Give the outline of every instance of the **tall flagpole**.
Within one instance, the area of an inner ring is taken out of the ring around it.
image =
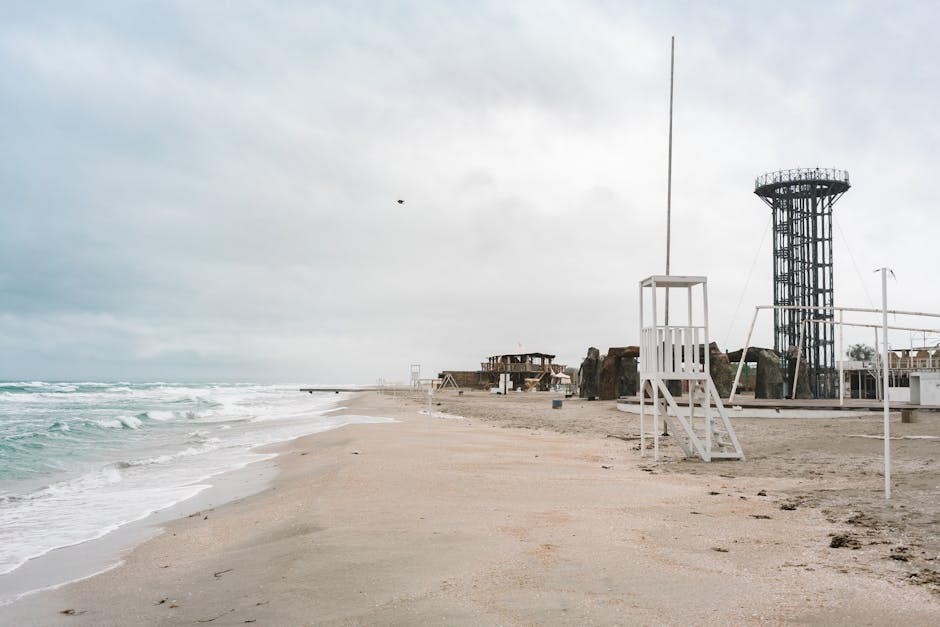
[[[672,172],[672,145],[673,123],[674,47],[675,36],[671,36],[670,55],[670,80],[668,146],[667,185],[667,219],[666,242],[666,258],[665,273],[668,277],[670,273],[671,216],[671,194]],[[664,323],[668,328],[669,322],[669,301],[670,287],[665,287]],[[664,419],[663,426],[663,435],[668,435],[668,426]]]
[[[669,110],[668,147],[667,182],[667,214],[666,237],[666,255],[665,274],[670,275],[671,224],[671,195],[672,173],[673,102],[674,92],[674,36],[671,37],[670,71]],[[665,298],[665,323],[668,327],[669,321],[669,290],[667,287]]]

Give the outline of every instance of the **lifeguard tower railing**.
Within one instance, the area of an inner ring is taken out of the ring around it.
[[[709,371],[709,353],[704,348],[708,344],[707,328],[703,326],[666,326],[646,327],[642,329],[641,360],[640,369],[643,376],[657,376],[663,379],[704,379]]]
[[[516,363],[493,362],[481,362],[481,370],[485,372],[533,372],[537,373],[541,372],[548,373],[557,374],[565,369],[565,365],[558,364]]]

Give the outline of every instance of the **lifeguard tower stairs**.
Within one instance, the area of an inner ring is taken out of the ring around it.
[[[698,456],[707,462],[717,459],[743,459],[744,455],[722,402],[710,376],[707,289],[707,278],[700,276],[657,275],[640,281],[640,357],[639,378],[641,455],[646,455],[646,396],[652,399],[652,425],[655,461],[659,459],[660,419],[665,423],[687,458]],[[676,389],[681,387],[681,391],[688,394],[688,406],[681,406],[669,388]],[[696,306],[694,291],[700,291],[700,308]],[[677,313],[685,318],[685,324],[676,324]],[[668,384],[677,380],[681,385]]]

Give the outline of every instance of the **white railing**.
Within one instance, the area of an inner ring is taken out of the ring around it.
[[[564,370],[565,365],[555,364],[511,363],[510,364],[499,362],[494,363],[486,362],[481,362],[481,369],[485,372],[537,372],[556,373]]]
[[[641,360],[640,368],[642,373],[657,373],[667,378],[671,375],[687,375],[708,372],[702,358],[705,339],[705,326],[660,326],[642,329]]]

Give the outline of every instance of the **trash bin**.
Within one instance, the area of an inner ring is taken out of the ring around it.
[[[560,399],[553,399],[552,402],[552,409],[557,409],[562,408],[563,401]]]

